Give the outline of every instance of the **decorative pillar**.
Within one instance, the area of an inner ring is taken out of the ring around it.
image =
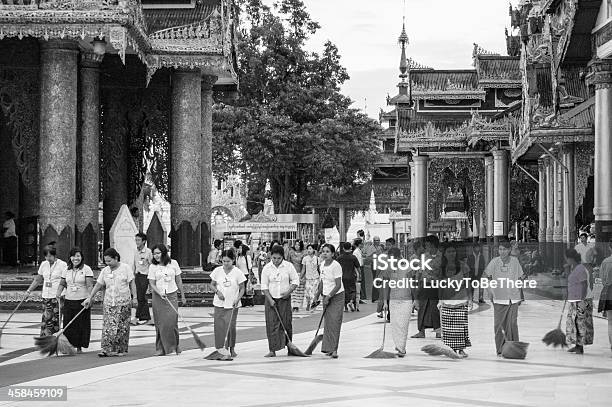
[[[80,103],[79,108],[81,113],[80,138],[80,172],[77,176],[80,190],[80,200],[76,207],[76,245],[81,248],[85,263],[96,269],[98,265],[99,197],[99,153],[100,131],[99,121],[100,113],[99,86],[99,66],[104,56],[89,52],[81,53],[80,84]]]
[[[494,237],[496,238],[503,237],[507,237],[509,228],[508,208],[509,188],[508,165],[508,155],[506,150],[496,150],[491,153],[493,153],[494,191],[494,212],[493,216],[494,222],[503,222],[503,229],[498,230]]]
[[[183,267],[194,267],[200,265],[200,228],[202,213],[202,146],[201,75],[199,71],[173,71],[171,79],[172,90],[171,101],[172,105],[171,128],[171,150],[172,154],[171,177],[171,256]]]
[[[211,228],[212,174],[212,162],[213,158],[212,153],[213,138],[212,127],[213,91],[213,86],[218,77],[211,75],[203,75],[201,82],[201,116],[202,136],[201,177],[202,181],[201,200],[202,203],[200,248],[202,265],[206,263],[211,246]]]
[[[338,208],[339,210],[339,218],[338,225],[340,242],[346,242],[346,209],[344,204],[339,204]]]
[[[484,161],[485,165],[485,186],[486,208],[486,234],[488,238],[493,238],[494,212],[494,175],[493,156],[487,156]]]
[[[414,239],[414,233],[416,229],[415,224],[414,207],[415,209],[415,166],[413,161],[409,161],[410,177],[410,209],[411,219],[410,223],[411,227],[410,233],[410,237]]]
[[[588,84],[595,86],[595,153],[594,176],[594,208],[596,236],[597,242],[606,242],[612,240],[612,175],[612,163],[610,159],[612,152],[612,59],[592,61],[589,65],[590,70],[587,79]]]
[[[129,148],[127,132],[125,126],[125,108],[124,101],[127,94],[123,92],[118,88],[113,88],[103,92],[104,108],[103,139],[103,149],[100,153],[104,162],[103,185],[103,206],[104,248],[110,248],[110,230],[117,216],[122,205],[128,205],[128,152]]]
[[[70,249],[74,244],[76,163],[77,105],[77,88],[78,44],[73,41],[51,40],[41,42],[40,61],[40,149],[39,173],[40,179],[40,221],[40,248],[52,241],[56,241],[59,258],[66,258]]]
[[[547,188],[546,165],[544,158],[540,158],[538,161],[539,186],[538,187],[538,243],[539,241],[538,250],[541,258],[545,258],[546,254],[546,246],[548,243],[546,237],[547,207]]]
[[[563,163],[567,169],[564,173],[563,182],[564,180],[563,191],[563,210],[564,242],[567,247],[573,247],[576,241],[575,214],[575,177],[574,154],[574,143],[563,145]]]
[[[554,243],[553,239],[554,221],[554,174],[552,161],[549,157],[545,158],[546,172],[546,203],[547,207],[546,214],[546,243],[547,241],[545,257],[546,255],[546,262],[549,267],[552,267],[554,262]]]
[[[561,269],[564,263],[563,258],[563,186],[564,170],[559,161],[555,160],[552,163],[553,168],[554,186],[554,224],[553,222],[554,261],[555,269]],[[559,156],[559,150],[555,148],[551,151],[555,156]]]
[[[428,190],[427,186],[429,157],[425,156],[413,156],[414,170],[415,175],[414,179],[415,183],[414,190],[414,209],[411,213],[411,216],[414,216],[413,223],[414,226],[413,237],[426,237],[428,229],[427,208],[427,198]]]

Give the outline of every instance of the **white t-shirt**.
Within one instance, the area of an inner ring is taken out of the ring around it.
[[[93,272],[89,266],[84,264],[82,268],[76,269],[64,270],[62,277],[65,279],[67,287],[65,293],[65,298],[68,300],[81,300],[87,298],[89,294],[86,283],[86,277],[94,278]]]
[[[285,260],[276,268],[272,261],[265,265],[262,271],[261,280],[261,290],[269,290],[270,295],[274,298],[281,298],[281,294],[289,290],[291,285],[299,286],[300,282],[300,278],[296,271],[294,266],[289,262]]]
[[[178,288],[175,281],[175,277],[181,274],[181,270],[176,260],[172,259],[170,263],[164,266],[163,264],[152,264],[149,266],[148,275],[148,280],[154,280],[157,288],[163,294],[168,294],[176,292]]]
[[[341,286],[337,293],[343,292],[344,289],[341,278],[342,278],[342,267],[337,261],[333,260],[331,264],[327,267],[323,261],[319,266],[320,270],[320,278],[323,284],[322,295],[328,295],[333,290],[336,284],[336,279],[340,277]]]
[[[216,281],[218,290],[223,294],[225,300],[221,300],[216,293],[213,300],[213,305],[216,307],[222,307],[227,309],[231,309],[238,296],[240,289],[240,284],[246,281],[246,277],[240,269],[234,266],[230,272],[226,273],[222,265],[212,271],[210,275],[211,280]],[[237,307],[241,307],[239,303]]]
[[[56,297],[59,285],[64,274],[67,269],[67,264],[63,260],[58,259],[57,258],[52,267],[46,260],[41,263],[38,270],[38,275],[42,275],[44,280],[43,281],[42,298],[48,299]]]

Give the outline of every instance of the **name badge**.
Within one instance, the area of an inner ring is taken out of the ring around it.
[[[74,286],[74,285],[70,287],[70,289],[72,292],[76,292],[78,288],[76,287],[78,286]]]
[[[108,277],[112,279],[113,277],[114,279],[114,276],[111,272],[110,274],[109,272]]]
[[[230,287],[231,285],[231,281],[225,281],[224,283],[224,287]]]
[[[166,281],[171,281],[172,278],[170,277],[172,276],[166,275],[164,277],[165,282]]]
[[[52,282],[48,281],[49,282],[45,282],[45,287],[50,288],[52,287]]]
[[[142,260],[139,260],[138,264],[141,265],[145,264],[143,263],[145,262],[141,259]]]

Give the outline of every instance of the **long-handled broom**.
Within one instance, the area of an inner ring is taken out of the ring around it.
[[[23,303],[28,297],[29,296],[26,292],[26,294],[23,298],[18,304],[9,316],[0,329],[0,345],[1,343],[1,339],[3,331],[6,326],[13,316]],[[0,350],[2,348],[1,344],[0,346]]]
[[[542,340],[547,346],[552,345],[556,348],[556,347],[560,346],[563,348],[568,346],[567,344],[566,337],[565,333],[561,329],[561,325],[564,314],[564,311],[568,300],[565,300],[557,328],[549,332],[544,336]]]
[[[41,354],[49,356],[53,354],[58,355],[58,353],[70,355],[74,355],[76,352],[73,346],[63,334],[68,327],[73,323],[86,308],[84,306],[67,324],[54,335],[34,338],[35,346],[37,347]]]
[[[286,345],[288,349],[288,353],[293,356],[305,357],[309,356],[305,354],[298,348],[292,343],[290,338],[280,316],[280,314],[276,306],[275,306],[273,307],[272,307],[275,311],[287,340],[287,344]]]
[[[322,340],[323,339],[323,335],[319,335],[319,331],[327,308],[325,308],[322,313],[320,319],[316,333],[314,338],[304,353],[309,356],[312,355],[313,351]]]
[[[381,347],[365,357],[365,358],[384,359],[395,358],[397,354],[385,351],[384,350],[385,341],[386,335],[386,327],[387,319],[383,311],[383,334]]]
[[[173,305],[167,297],[163,297],[169,305],[177,315],[190,332],[191,333],[196,344],[202,351],[203,350],[207,347],[203,341],[191,327],[186,322],[178,311]]]

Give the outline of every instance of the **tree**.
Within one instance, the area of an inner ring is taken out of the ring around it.
[[[302,0],[280,0],[275,5],[275,12],[258,0],[249,0],[243,3],[243,22],[238,41],[240,92],[235,106],[216,105],[214,112],[214,170],[216,175],[222,177],[234,172],[240,172],[254,194],[248,198],[259,203],[263,201],[262,193],[266,178],[270,180],[275,206],[280,213],[299,212],[307,205],[313,191],[329,187],[350,186],[361,183],[369,178],[379,154],[377,135],[380,129],[377,123],[350,107],[352,101],[340,93],[340,85],[350,78],[341,63],[337,47],[329,41],[325,43],[321,54],[308,52],[303,44],[320,26],[310,18]]]

